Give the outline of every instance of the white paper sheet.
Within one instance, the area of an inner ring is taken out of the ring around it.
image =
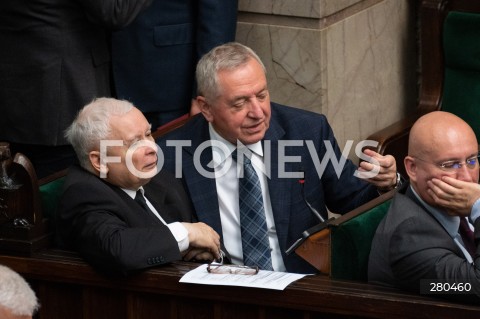
[[[283,290],[291,283],[306,276],[305,274],[301,274],[280,272],[261,270],[255,275],[222,274],[212,274],[207,272],[207,264],[203,264],[195,269],[188,272],[180,279],[180,282],[210,285],[237,286],[260,288],[266,289]]]

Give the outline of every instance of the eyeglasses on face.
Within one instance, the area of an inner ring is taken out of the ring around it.
[[[480,154],[477,154],[477,155],[467,159],[464,162],[460,161],[453,160],[447,161],[440,163],[435,163],[421,159],[422,158],[411,156],[414,158],[421,161],[432,164],[436,165],[436,166],[445,171],[452,171],[460,169],[465,165],[468,169],[472,169],[476,168],[479,161],[479,158]]]
[[[212,274],[227,274],[250,275],[256,275],[259,271],[259,270],[258,266],[254,266],[234,265],[225,265],[213,263],[209,263],[211,264],[208,264],[207,271]]]

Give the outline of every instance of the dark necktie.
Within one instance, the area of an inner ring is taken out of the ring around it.
[[[261,269],[268,270],[273,270],[272,266],[271,255],[267,231],[267,227],[260,182],[258,177],[251,163],[250,159],[244,157],[243,165],[244,173],[244,177],[239,179],[239,196],[240,218],[243,255],[244,264],[250,266],[257,266]],[[233,159],[237,162],[237,153],[235,150],[232,154]]]
[[[473,231],[470,228],[467,221],[465,217],[460,217],[459,234],[461,235],[462,239],[463,242],[466,249],[470,254],[473,258],[475,256],[476,248]]]
[[[137,189],[136,195],[134,200],[147,212],[153,214],[153,213],[149,207],[148,206],[145,198],[143,194],[140,189],[138,191]]]

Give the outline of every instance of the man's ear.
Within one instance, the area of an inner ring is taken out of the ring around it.
[[[212,112],[211,111],[211,107],[207,102],[205,98],[205,97],[199,95],[196,99],[197,100],[197,104],[201,112],[204,116],[205,118],[208,122],[212,122],[213,120]]]
[[[92,166],[94,170],[97,174],[95,175],[99,176],[102,168],[100,152],[98,151],[92,151],[90,152],[89,153],[89,159]],[[105,170],[105,174],[109,173],[108,172],[108,168],[105,164],[104,168]]]
[[[410,156],[406,156],[404,160],[404,164],[406,172],[409,177],[410,180],[414,182],[416,181],[417,169],[418,168],[417,166],[414,158]]]

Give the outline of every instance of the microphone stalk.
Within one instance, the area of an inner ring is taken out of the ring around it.
[[[306,179],[302,179],[298,181],[302,186],[302,196],[304,201],[311,211],[317,218],[321,223],[325,222],[325,220],[321,215],[308,201],[306,197],[304,188],[305,180]]]

